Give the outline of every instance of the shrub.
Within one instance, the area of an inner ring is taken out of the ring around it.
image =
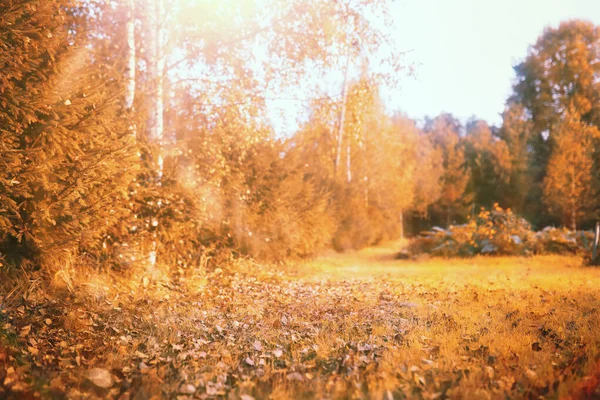
[[[491,210],[482,209],[477,216],[472,217],[465,225],[451,226],[447,229],[435,227],[430,231],[423,233],[409,245],[409,251],[414,254],[425,253],[440,256],[449,256],[467,257],[477,255],[519,255],[542,254],[576,254],[589,251],[593,238],[593,232],[573,232],[563,229],[548,227],[537,233],[532,230],[530,224],[524,219],[516,215],[509,209],[503,209],[496,204]]]

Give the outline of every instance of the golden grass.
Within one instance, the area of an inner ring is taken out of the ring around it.
[[[54,293],[55,302],[29,300],[23,313],[5,309],[2,317],[17,337],[24,326],[30,323],[37,347],[35,354],[24,352],[21,362],[30,367],[28,378],[42,396],[95,397],[175,397],[185,390],[183,385],[193,385],[195,397],[300,398],[568,398],[581,398],[597,389],[600,372],[600,269],[582,267],[580,259],[571,257],[485,258],[445,260],[397,261],[392,258],[395,245],[276,267],[242,264],[232,270],[149,282],[136,275],[127,278],[74,274],[69,277],[71,297],[61,299]],[[94,366],[110,369],[116,384],[100,393],[85,386],[85,372]],[[17,338],[14,346],[21,350],[31,347],[29,335]],[[42,309],[51,326],[35,318]]]

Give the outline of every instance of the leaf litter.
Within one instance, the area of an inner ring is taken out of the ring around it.
[[[432,273],[427,264],[406,274],[399,263],[395,275],[374,273],[367,278],[348,279],[333,272],[308,271],[303,275],[264,268],[204,275],[201,286],[186,278],[162,282],[141,280],[139,286],[124,286],[116,280],[109,296],[101,302],[45,291],[39,285],[35,294],[0,312],[0,398],[175,398],[180,397],[249,399],[295,397],[345,398],[349,397],[410,398],[484,397],[493,398],[593,396],[600,373],[600,325],[597,314],[600,304],[596,289],[600,274],[593,270],[580,270],[559,266],[565,260],[531,259],[510,259],[512,264],[528,262],[528,272],[508,266],[482,264],[480,273],[469,269]],[[552,265],[555,277],[550,281],[545,270]],[[559,283],[568,278],[569,285]]]

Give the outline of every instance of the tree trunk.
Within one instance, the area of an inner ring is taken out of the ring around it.
[[[132,111],[134,102],[136,86],[136,53],[135,30],[135,9],[134,0],[128,0],[126,5],[127,7],[127,68],[126,72],[127,76],[127,85],[125,101],[125,106],[128,112]],[[135,136],[135,127],[133,127],[133,133]]]
[[[163,174],[163,166],[162,143],[164,131],[163,113],[164,109],[164,98],[163,94],[164,72],[165,61],[164,56],[161,52],[164,42],[163,36],[164,0],[148,0],[146,10],[148,15],[147,40],[148,67],[151,95],[149,96],[148,113],[148,122],[147,133],[149,142],[157,144],[156,165],[157,180],[156,184],[160,187]],[[157,261],[157,246],[158,246],[156,234],[154,234],[151,250],[149,256],[150,267],[152,271]],[[154,227],[158,227],[159,221],[155,215],[150,223]]]
[[[363,155],[364,163],[364,180],[363,178],[364,188],[365,207],[368,211],[369,203],[369,167],[368,148],[368,144],[366,130],[366,123],[367,122],[363,121],[362,130]]]
[[[404,239],[404,225],[403,210],[400,210],[399,215],[399,221],[400,235],[400,239]]]
[[[571,211],[571,216],[570,214],[571,222],[571,229],[576,232],[576,212],[577,202],[576,200],[572,200]],[[571,193],[574,194],[575,192],[575,181],[573,178],[571,181]],[[576,197],[572,197],[573,199]]]
[[[350,138],[348,138],[347,153],[346,167],[347,169],[347,182],[350,183],[351,183],[352,179],[351,164],[351,153]]]
[[[341,155],[343,140],[343,135],[345,118],[347,97],[348,79],[348,73],[350,57],[350,51],[348,51],[346,62],[342,92],[342,108],[340,113],[338,125],[337,146],[335,163],[334,168],[334,176],[338,177],[337,176],[339,168],[340,170],[341,159]]]
[[[600,260],[598,256],[598,246],[600,238],[600,222],[597,222],[595,226],[594,235],[594,240],[592,248],[591,265],[598,265],[600,264]]]
[[[149,16],[148,37],[147,49],[149,78],[151,83],[151,96],[149,96],[148,135],[149,141],[162,145],[164,126],[163,118],[164,104],[163,88],[164,80],[164,56],[161,52],[163,41],[163,35],[162,18],[164,14],[164,7],[163,0],[148,0],[147,11]],[[160,177],[162,174],[162,164],[159,159],[158,168]]]

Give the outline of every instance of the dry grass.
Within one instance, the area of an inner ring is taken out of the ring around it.
[[[193,386],[197,398],[252,396],[256,398],[540,398],[594,397],[600,375],[600,278],[600,269],[582,268],[580,259],[565,257],[505,258],[478,258],[467,260],[394,261],[392,251],[397,245],[342,255],[331,255],[311,262],[274,268],[245,264],[236,267],[234,272],[217,271],[211,274],[145,283],[142,276],[115,279],[101,274],[69,274],[69,290],[31,293],[22,308],[13,305],[2,312],[6,351],[22,369],[15,369],[25,387],[45,397],[87,398],[92,397],[137,398],[176,397]],[[108,390],[86,384],[86,374],[92,366],[109,369],[115,382]],[[5,394],[24,394],[4,385]],[[28,324],[32,330],[23,335]]]

